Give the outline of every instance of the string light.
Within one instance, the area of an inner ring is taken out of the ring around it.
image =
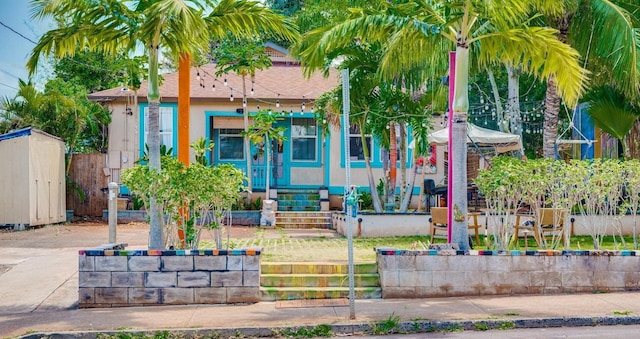
[[[206,88],[205,79],[207,74],[211,75],[213,82],[211,85],[211,91],[216,92],[216,82],[220,82],[218,78],[208,73],[206,69],[196,69],[200,87]],[[279,109],[281,104],[279,98],[281,94],[267,88],[260,84],[255,82],[255,78],[252,76],[251,80],[252,82],[250,90],[251,90],[251,95],[255,95],[255,85],[259,86],[265,89],[266,91],[271,92],[277,95],[277,99],[275,100],[275,106]],[[304,116],[307,102],[312,105],[310,109],[311,113],[313,113],[315,109],[314,104],[313,106],[314,101],[307,101],[306,95],[302,95],[302,99],[300,114]],[[274,103],[267,100],[256,98],[255,101],[269,104],[269,106],[273,105]],[[229,101],[234,102],[235,98],[232,87],[230,90]],[[222,82],[225,87],[230,86],[226,74]],[[245,94],[243,97],[243,107],[247,107],[248,101]],[[291,105],[290,108],[289,115],[293,117],[293,110]],[[282,109],[281,115],[286,116],[287,111]],[[260,110],[260,104],[256,103],[257,110]]]
[[[199,80],[201,80],[200,73],[201,72],[197,71],[196,79]]]

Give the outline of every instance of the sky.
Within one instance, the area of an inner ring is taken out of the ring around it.
[[[31,51],[35,45],[32,41],[37,42],[41,35],[53,27],[50,23],[39,21],[32,21],[30,18],[29,5],[29,0],[0,0],[0,99],[7,97],[13,98],[17,91],[19,78],[24,80],[28,80],[28,73],[25,66]],[[50,72],[44,59],[43,67],[38,70],[32,79],[39,89],[42,89],[47,77]]]

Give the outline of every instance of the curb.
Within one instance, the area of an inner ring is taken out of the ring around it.
[[[371,323],[295,326],[223,328],[196,329],[186,328],[146,330],[96,331],[81,331],[32,333],[16,338],[25,339],[94,339],[101,335],[117,337],[122,334],[137,335],[153,338],[158,334],[162,334],[161,338],[209,337],[214,338],[263,337],[286,337],[307,336],[314,333],[326,333],[330,332],[334,335],[344,335],[369,334],[382,335],[396,333],[406,334],[415,333],[499,330],[534,328],[565,327],[596,326],[631,325],[640,325],[640,316],[605,316],[601,317],[565,317],[530,319],[517,319],[458,321],[427,321],[423,320],[409,321],[397,321],[392,317],[385,321],[379,321]],[[170,336],[173,332],[177,336]]]

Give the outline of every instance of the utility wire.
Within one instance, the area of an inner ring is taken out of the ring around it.
[[[14,87],[1,82],[0,81],[0,85],[2,85],[10,88],[15,90],[19,90],[19,89]]]
[[[1,25],[10,30],[21,37],[30,42],[34,44],[34,45],[37,44],[36,42],[25,36],[14,29],[5,24],[1,21],[0,20],[0,25]]]

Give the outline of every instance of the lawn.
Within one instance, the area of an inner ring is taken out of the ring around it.
[[[233,238],[229,239],[230,248],[238,248],[259,247],[263,249],[262,260],[267,262],[290,261],[348,261],[347,238],[342,236],[295,237],[282,230],[276,236],[266,235],[264,231],[256,233],[256,237],[248,238]],[[354,262],[375,261],[375,247],[389,247],[399,249],[427,249],[430,242],[430,236],[405,236],[401,237],[361,238],[353,238],[353,244]],[[591,236],[572,236],[571,241],[571,249],[578,250],[586,250],[593,249]],[[625,249],[618,236],[614,241],[613,237],[609,236],[605,238],[601,249],[613,250]],[[633,241],[631,237],[625,237],[626,249],[633,249]],[[529,238],[527,249],[537,249],[534,239]],[[200,248],[209,248],[216,247],[208,241],[203,241]],[[524,239],[519,239],[518,246],[513,249],[524,250]],[[474,245],[474,250],[486,250],[487,246],[478,246]],[[444,239],[436,239],[436,243],[444,243]],[[483,242],[483,235],[480,240]]]

